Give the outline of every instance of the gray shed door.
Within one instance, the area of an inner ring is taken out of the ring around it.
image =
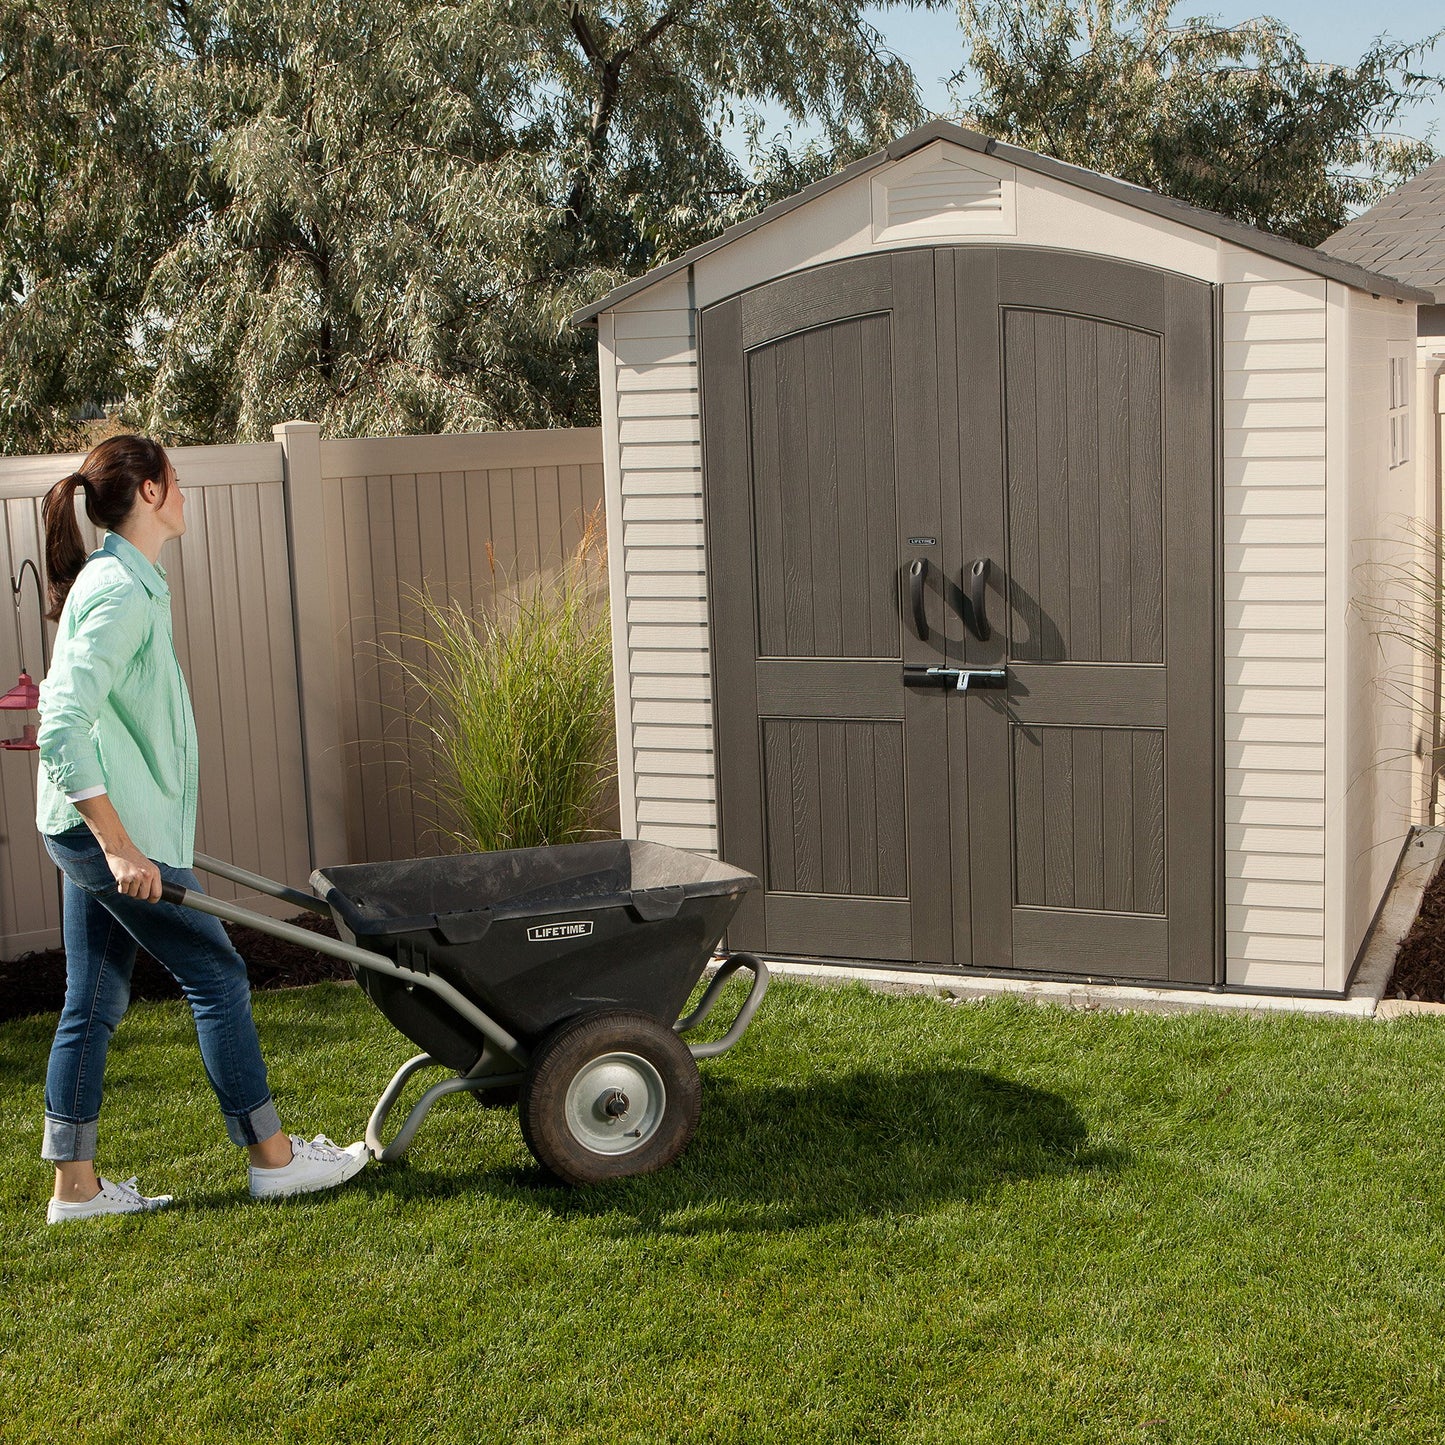
[[[1216,978],[1215,575],[1211,292],[1207,286],[1127,264],[1021,248],[958,247],[879,253],[782,278],[704,310],[701,323],[703,436],[723,855],[764,879],[729,934],[732,945],[785,954],[1195,982]],[[903,685],[928,667],[992,669],[1006,685],[959,690]],[[987,558],[986,641],[966,595],[971,564]],[[922,630],[916,624],[912,564],[922,558]]]

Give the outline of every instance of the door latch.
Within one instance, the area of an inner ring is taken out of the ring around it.
[[[906,686],[938,688],[966,692],[973,688],[1005,688],[1007,684],[1007,668],[960,668],[914,665],[904,665],[903,681]]]

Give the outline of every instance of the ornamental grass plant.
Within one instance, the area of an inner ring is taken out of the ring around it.
[[[432,800],[445,820],[440,829],[467,851],[558,845],[595,837],[607,810],[615,767],[612,671],[604,530],[599,510],[586,520],[582,536],[560,567],[520,580],[500,575],[490,543],[486,549],[495,584],[491,607],[474,611],[457,600],[441,603],[427,590],[414,591],[420,630],[403,635],[413,648],[386,651],[405,679],[408,710],[429,739],[433,754]]]

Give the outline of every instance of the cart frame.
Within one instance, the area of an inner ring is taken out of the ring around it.
[[[405,1154],[428,1111],[442,1098],[455,1092],[479,1093],[522,1084],[532,1055],[529,1048],[447,980],[400,966],[382,954],[336,940],[205,894],[168,883],[161,888],[163,901],[191,908],[350,963],[405,980],[408,988],[423,987],[438,996],[481,1034],[487,1043],[470,1072],[432,1084],[411,1108],[390,1142],[383,1143],[383,1128],[408,1080],[426,1067],[447,1068],[425,1052],[412,1058],[396,1071],[370,1114],[364,1138],[369,1151],[378,1162],[391,1162]],[[770,976],[766,965],[754,955],[740,952],[724,957],[694,1010],[671,1025],[680,1036],[692,1031],[710,1015],[727,983],[742,969],[753,973],[751,988],[731,1025],[721,1039],[686,1045],[696,1060],[715,1057],[732,1048],[747,1029],[768,988]],[[198,869],[332,920],[332,909],[323,899],[218,859],[196,853],[193,864]]]

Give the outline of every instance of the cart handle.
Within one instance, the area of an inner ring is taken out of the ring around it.
[[[263,915],[164,880],[160,896],[165,902],[207,913],[229,922],[249,926],[274,937],[337,958],[356,966],[402,978],[410,985],[424,987],[439,996],[505,1054],[525,1068],[530,1056],[524,1045],[446,980],[405,969],[384,956]]]
[[[726,1034],[716,1041],[688,1046],[695,1059],[711,1058],[726,1052],[741,1038],[766,993],[770,980],[769,970],[761,960],[749,953],[737,953],[730,956],[717,971],[694,1011],[676,1022],[673,1027],[678,1034],[685,1034],[699,1025],[711,1012],[724,987],[739,970],[747,969],[753,973],[754,979],[748,995]]]
[[[327,918],[331,917],[330,907],[313,894],[304,892],[250,871],[197,852],[194,856],[194,866],[205,872],[284,901]]]

